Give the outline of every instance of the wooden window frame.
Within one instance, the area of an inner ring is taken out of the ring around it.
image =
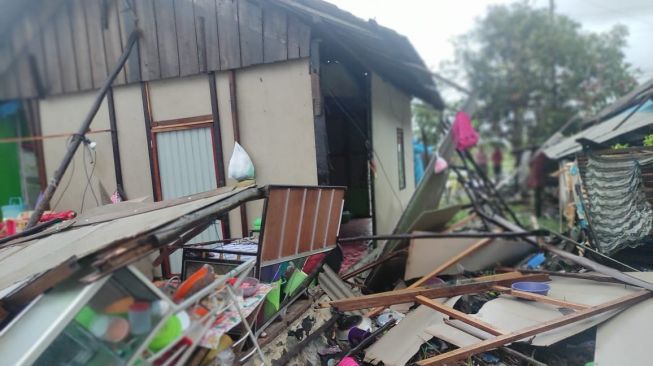
[[[406,173],[405,154],[404,133],[403,128],[396,128],[396,142],[398,163],[397,167],[398,173],[398,182],[399,190],[403,190],[406,189]]]

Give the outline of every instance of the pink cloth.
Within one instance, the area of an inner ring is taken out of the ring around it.
[[[454,122],[452,126],[452,132],[455,143],[458,150],[465,150],[476,145],[478,141],[479,136],[472,126],[470,117],[465,112],[461,111],[456,114]]]
[[[339,362],[339,366],[359,366],[359,365],[356,361],[356,360],[351,357],[345,357]]]

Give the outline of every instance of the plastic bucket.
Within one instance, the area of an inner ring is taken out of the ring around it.
[[[21,197],[11,197],[9,201],[8,205],[4,205],[1,207],[2,215],[2,219],[13,219],[19,217],[20,213],[24,211],[25,207]]]

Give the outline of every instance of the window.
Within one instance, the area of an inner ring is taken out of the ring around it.
[[[398,170],[399,185],[399,189],[402,190],[406,188],[405,163],[404,135],[403,129],[397,128],[396,134],[397,139],[396,143],[397,143]]]

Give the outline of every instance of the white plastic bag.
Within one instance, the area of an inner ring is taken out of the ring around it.
[[[240,182],[241,181],[254,179],[254,166],[252,161],[247,153],[241,145],[236,142],[234,146],[234,149],[229,163],[228,172],[229,177],[234,179]]]

